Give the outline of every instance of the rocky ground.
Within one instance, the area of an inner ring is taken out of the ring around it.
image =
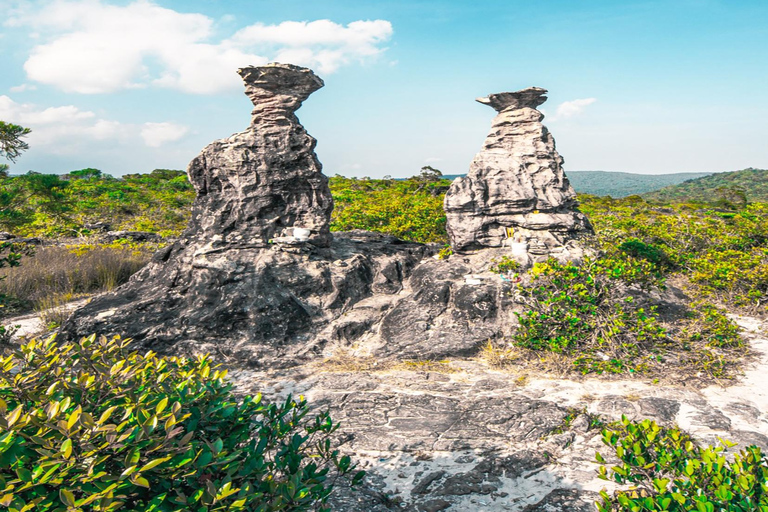
[[[334,498],[333,510],[342,512],[403,510],[423,512],[449,510],[484,510],[540,512],[593,510],[598,491],[611,485],[596,477],[595,451],[608,454],[600,439],[600,429],[592,420],[640,419],[649,418],[665,425],[677,425],[706,443],[716,443],[718,436],[746,445],[754,443],[768,450],[768,339],[765,322],[755,318],[733,316],[750,343],[754,356],[739,381],[699,388],[682,381],[675,385],[654,383],[643,379],[610,380],[594,377],[572,380],[493,370],[478,360],[460,359],[437,363],[402,363],[380,370],[370,364],[356,366],[355,358],[268,371],[232,368],[230,376],[240,393],[263,393],[268,400],[302,394],[316,409],[329,409],[334,420],[340,423],[345,453],[351,454],[368,475],[364,485],[352,490],[340,486]],[[44,330],[35,314],[8,320],[4,323],[21,326],[17,336],[29,337]]]
[[[727,387],[715,386],[698,389],[681,381],[678,385],[654,384],[645,380],[607,380],[595,377],[578,380],[543,378],[520,379],[513,373],[492,370],[473,360],[456,361],[423,371],[417,363],[383,371],[328,371],[317,365],[272,372],[235,371],[230,375],[242,392],[263,392],[268,398],[303,393],[316,408],[329,408],[334,420],[341,422],[346,452],[352,454],[369,476],[364,487],[353,492],[344,489],[335,499],[333,511],[373,511],[406,510],[421,511],[484,510],[540,512],[593,510],[597,492],[608,484],[596,477],[595,451],[607,452],[600,439],[600,429],[589,423],[597,415],[606,422],[625,415],[632,419],[651,418],[664,425],[678,425],[706,443],[715,443],[718,436],[738,442],[740,446],[755,444],[768,449],[768,340],[763,322],[754,318],[734,317],[751,343],[755,356],[741,379]],[[574,410],[587,412],[567,424],[566,419]]]

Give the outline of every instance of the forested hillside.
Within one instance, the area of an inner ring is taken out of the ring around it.
[[[748,203],[768,201],[768,170],[748,168],[740,171],[718,173],[688,181],[645,194],[645,198],[652,201],[664,203],[671,202],[701,202],[742,205]]]
[[[665,187],[678,184],[690,180],[710,175],[712,173],[685,173],[663,174],[656,175],[606,171],[568,171],[567,175],[576,192],[582,194],[589,194],[599,196],[610,196],[616,198],[644,194]]]

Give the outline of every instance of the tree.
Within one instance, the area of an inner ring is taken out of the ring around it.
[[[442,176],[442,172],[428,165],[421,168],[421,172],[417,179],[421,181],[431,182],[432,181],[439,181]]]
[[[28,144],[21,139],[30,133],[30,129],[17,125],[0,121],[0,155],[13,162],[16,160],[21,153],[29,148]]]

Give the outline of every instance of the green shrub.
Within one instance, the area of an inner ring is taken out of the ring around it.
[[[648,244],[636,239],[630,239],[623,242],[619,246],[619,250],[633,257],[644,259],[658,267],[660,267],[666,263],[667,259],[666,254],[660,249],[652,244]]]
[[[492,272],[496,273],[503,274],[516,271],[520,269],[520,265],[517,261],[513,259],[508,256],[503,256],[498,259],[495,258],[491,260],[491,265],[489,269]]]
[[[599,478],[633,486],[628,490],[618,491],[612,495],[601,491],[602,501],[597,503],[598,512],[629,511],[633,512],[652,511],[747,512],[768,511],[768,461],[758,446],[750,446],[731,457],[724,452],[735,444],[722,440],[719,446],[700,447],[690,436],[676,428],[663,428],[648,419],[636,424],[623,417],[621,422],[603,430],[603,442],[614,451],[619,460],[618,464],[608,469],[604,458],[598,452],[597,459],[600,464]]]
[[[351,472],[350,458],[333,449],[330,438],[337,427],[326,413],[310,418],[305,400],[288,398],[283,404],[263,404],[260,396],[235,399],[225,371],[212,364],[210,358],[162,358],[150,352],[143,355],[127,350],[128,340],[88,337],[75,344],[33,340],[0,360],[0,505],[12,511],[201,511],[265,511],[322,509],[336,476]],[[360,481],[363,473],[357,473],[352,481]]]
[[[519,326],[513,338],[514,343],[523,348],[575,355],[574,364],[582,373],[638,371],[644,368],[644,360],[654,352],[655,345],[667,342],[667,333],[658,321],[655,310],[638,307],[632,298],[620,296],[613,281],[621,276],[613,265],[606,266],[595,260],[585,259],[582,265],[560,263],[553,259],[537,264],[530,270],[531,282],[518,284],[518,293],[526,300],[527,310],[518,314]]]

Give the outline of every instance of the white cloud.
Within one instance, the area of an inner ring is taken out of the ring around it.
[[[148,147],[159,147],[169,142],[173,142],[179,140],[184,137],[188,131],[188,127],[179,124],[168,122],[163,122],[159,123],[145,123],[141,131],[141,136]]]
[[[24,92],[30,90],[36,90],[36,86],[29,84],[25,83],[20,85],[11,87],[9,92]]]
[[[555,115],[550,119],[553,121],[555,120],[569,118],[581,114],[586,107],[596,102],[596,98],[585,98],[583,99],[578,99],[561,103],[557,108]]]
[[[425,163],[435,163],[440,162],[444,159],[443,158],[437,157],[429,157],[424,160]]]
[[[73,105],[43,108],[36,105],[19,103],[4,95],[0,95],[0,119],[30,128],[32,132],[27,139],[32,147],[44,149],[53,154],[74,154],[80,151],[87,151],[91,149],[95,141],[111,141],[123,144],[138,144],[140,138],[148,147],[159,147],[163,144],[181,139],[188,133],[188,128],[171,122],[149,123],[142,125],[126,124],[115,121],[98,118],[94,112],[81,110]]]
[[[214,20],[202,14],[179,12],[159,6],[148,0],[136,0],[124,6],[109,5],[100,0],[54,0],[50,5],[17,13],[6,20],[6,25],[27,27],[45,34],[44,42],[34,47],[23,68],[31,80],[55,86],[65,91],[92,94],[153,85],[202,94],[240,88],[240,78],[234,73],[238,67],[263,64],[271,60],[309,66],[324,74],[332,73],[341,66],[373,57],[383,51],[382,46],[393,34],[389,21],[355,21],[345,26],[326,20],[307,22],[288,21],[275,25],[254,24],[237,31],[228,38],[214,40]]]

